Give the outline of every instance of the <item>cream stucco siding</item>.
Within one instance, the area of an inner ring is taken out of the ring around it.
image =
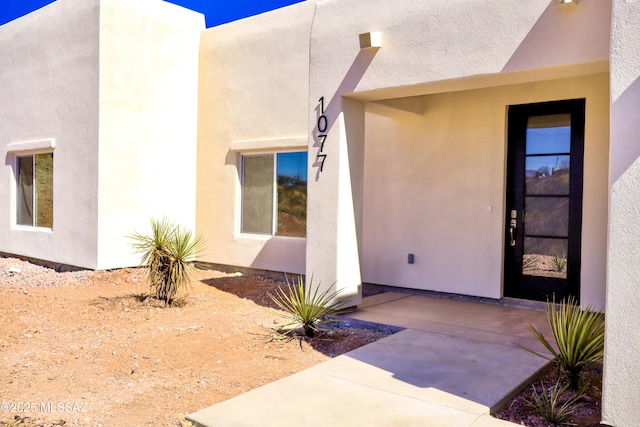
[[[611,138],[609,183],[610,187],[610,217],[608,243],[607,286],[607,314],[603,400],[603,423],[619,427],[637,426],[640,419],[640,407],[637,400],[640,395],[640,356],[640,310],[640,233],[640,139],[640,2],[627,0],[621,1],[615,0],[611,40]]]
[[[205,28],[203,15],[163,1],[155,0],[102,0],[100,19],[100,85],[99,182],[97,197],[99,201],[98,246],[98,268],[139,264],[139,255],[132,253],[130,243],[125,237],[134,230],[148,232],[150,216],[169,218],[195,230],[196,163],[199,47],[200,34]]]
[[[582,303],[604,307],[604,296],[607,220],[607,160],[609,123],[608,74],[590,76],[367,103],[365,147],[363,244],[362,273],[364,282],[494,298],[502,298],[503,243],[504,239],[506,162],[506,112],[509,105],[565,99],[586,98],[584,209],[582,239]],[[407,264],[407,253],[415,254],[415,264]]]
[[[306,150],[307,107],[308,103],[309,35],[314,9],[314,1],[307,1],[293,6],[207,30],[202,35],[200,54],[200,96],[198,130],[198,164],[197,227],[209,243],[202,259],[209,262],[283,272],[304,273],[306,239],[263,236],[240,233],[240,157],[242,153],[265,153],[277,151]]]
[[[0,154],[3,158],[0,187],[0,251],[84,267],[95,267],[97,263],[98,183],[98,142],[99,100],[98,96],[99,54],[98,38],[100,9],[98,0],[59,0],[41,9],[0,27],[0,91],[2,98],[0,105]],[[16,225],[15,155],[29,152],[6,153],[7,144],[54,141],[54,181],[53,230]]]
[[[374,263],[391,263],[388,252],[393,252],[393,259],[405,260],[410,248],[390,247],[379,238],[368,241],[365,218],[377,226],[392,227],[382,220],[374,221],[366,205],[368,192],[390,192],[387,184],[375,179],[376,189],[369,189],[364,178],[368,160],[358,161],[363,151],[369,149],[369,136],[379,132],[389,136],[390,142],[399,140],[383,125],[365,133],[363,114],[364,102],[442,93],[451,93],[435,111],[447,123],[455,122],[464,127],[446,132],[460,135],[469,147],[475,127],[488,133],[484,137],[499,137],[488,144],[499,149],[490,154],[481,152],[495,167],[487,176],[486,189],[480,183],[468,184],[458,176],[453,176],[430,196],[421,196],[422,204],[437,201],[453,202],[457,187],[479,190],[483,203],[466,202],[459,211],[451,205],[446,210],[450,215],[445,224],[455,227],[453,242],[463,244],[475,217],[490,227],[479,234],[485,245],[493,245],[484,256],[470,251],[467,267],[477,269],[472,273],[450,268],[443,284],[445,266],[450,267],[450,260],[428,272],[436,274],[428,287],[478,295],[500,297],[501,245],[500,233],[504,164],[504,130],[495,127],[505,120],[505,103],[490,117],[491,129],[481,122],[479,114],[454,103],[450,113],[465,112],[467,123],[448,117],[445,105],[457,96],[453,92],[512,84],[533,82],[607,72],[609,23],[610,2],[585,1],[577,8],[562,9],[547,0],[536,0],[505,6],[504,1],[440,0],[417,4],[411,1],[395,1],[392,8],[385,0],[354,0],[349,2],[329,1],[317,3],[310,45],[309,151],[310,199],[319,201],[308,206],[307,261],[306,270],[326,286],[342,290],[357,302],[362,275],[361,266],[367,269],[367,280],[382,282],[377,274],[397,284],[406,279],[413,284],[418,283],[416,268],[413,277],[392,278]],[[382,36],[382,48],[360,50],[357,34],[378,30]],[[443,150],[442,167],[454,170],[459,157],[470,163],[469,153],[457,153],[455,146]],[[327,136],[321,146],[318,135],[318,100],[322,97],[326,106]],[[602,290],[589,287],[587,299],[603,303]],[[415,132],[432,118],[427,113],[423,122],[409,125],[400,132]],[[603,211],[599,209],[596,240],[602,243]],[[448,237],[443,226],[433,236],[441,245]],[[482,274],[482,283],[471,284],[470,277]],[[541,102],[545,96],[530,96],[528,102]],[[394,147],[401,159],[410,154]],[[604,277],[601,261],[596,277]],[[374,244],[384,244],[389,249],[369,247]],[[558,37],[551,29],[561,30],[563,37]],[[447,136],[436,134],[436,140],[443,141]],[[485,108],[479,100],[474,102],[481,110]],[[420,137],[416,134],[407,136],[410,141]],[[431,219],[437,220],[445,214],[440,212]],[[603,202],[601,190],[596,202]],[[377,253],[373,261],[364,258]],[[320,173],[321,157],[326,156]],[[411,227],[400,232],[407,236]],[[603,176],[597,172],[594,181]]]
[[[150,216],[166,216],[196,230],[208,241],[202,262],[311,275],[322,288],[341,290],[353,306],[360,302],[363,282],[493,298],[503,297],[507,109],[511,105],[580,98],[586,99],[581,268],[581,304],[606,308],[607,320],[602,422],[619,427],[636,426],[638,419],[640,325],[640,212],[640,0],[580,0],[575,7],[559,7],[559,0],[311,0],[205,31],[203,15],[160,0],[57,0],[44,8],[0,27],[0,156],[0,252],[95,269],[123,267],[139,263],[125,236],[133,230],[147,231]],[[241,233],[241,155],[308,150],[307,238],[290,238]],[[16,157],[53,151],[53,228],[16,226]],[[359,33],[381,32],[381,48],[359,48]],[[416,255],[414,264],[407,263],[408,253]]]
[[[324,89],[336,89],[342,85],[340,92],[363,92],[402,87],[415,91],[415,85],[493,74],[502,79],[509,78],[495,73],[510,73],[542,69],[583,68],[585,64],[608,60],[611,1],[588,0],[573,8],[559,8],[557,1],[543,0],[530,0],[509,4],[502,0],[433,0],[428,2],[375,0],[353,0],[348,1],[324,1],[317,4],[312,35],[312,48],[311,57],[312,87],[317,84]],[[368,31],[379,31],[382,37],[382,47],[368,65],[359,69],[357,76],[353,67],[349,83],[343,80],[358,54],[358,34]],[[334,92],[326,92],[327,97]]]
[[[149,217],[166,215],[190,227],[195,228],[195,160],[196,148],[198,49],[200,32],[204,29],[204,16],[159,0],[59,0],[36,12],[0,27],[0,85],[4,100],[0,108],[0,150],[11,144],[13,151],[5,157],[0,195],[5,202],[0,213],[0,251],[60,263],[95,269],[137,265],[139,261],[125,236],[133,230],[148,231]],[[15,156],[33,151],[15,151],[15,147],[38,147],[47,141],[54,141],[54,181],[53,229],[15,226]]]

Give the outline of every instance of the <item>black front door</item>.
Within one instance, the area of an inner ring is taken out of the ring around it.
[[[585,99],[510,106],[508,112],[508,152],[505,236],[505,296],[544,301],[555,296],[557,301],[570,294],[579,299],[580,283],[582,211],[584,134]]]

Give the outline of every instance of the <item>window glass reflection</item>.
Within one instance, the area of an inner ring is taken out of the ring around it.
[[[522,273],[523,275],[549,277],[561,278],[565,279],[567,276],[567,255],[568,243],[567,239],[537,238],[525,237]]]
[[[307,182],[307,152],[295,152],[291,153],[277,153],[277,189],[278,193],[277,202],[278,209],[277,216],[278,220],[277,224],[276,235],[282,236],[301,237],[306,237]]]
[[[570,153],[571,121],[571,114],[559,114],[557,115],[533,116],[528,118],[526,134],[526,155],[536,154]]]
[[[570,171],[570,155],[554,155],[552,156],[527,156],[525,162],[525,169],[526,195],[532,195],[546,194],[553,195],[569,195]]]

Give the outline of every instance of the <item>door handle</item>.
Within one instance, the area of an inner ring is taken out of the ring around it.
[[[516,244],[516,242],[514,236],[514,231],[516,227],[513,225],[513,221],[511,226],[509,230],[510,236],[510,246],[514,247]]]
[[[515,247],[516,243],[515,238],[515,230],[517,227],[517,210],[513,209],[515,210],[511,210],[511,216],[509,232],[510,234],[510,245],[511,247]]]

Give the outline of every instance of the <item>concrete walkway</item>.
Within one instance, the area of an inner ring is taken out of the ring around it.
[[[404,329],[395,334],[303,371],[187,416],[188,420],[205,427],[250,426],[296,427],[387,426],[499,427],[516,425],[492,418],[489,414],[497,409],[546,364],[545,360],[522,350],[518,345],[541,350],[539,343],[530,337],[525,320],[546,331],[546,315],[541,311],[393,292],[366,298],[356,312],[348,315],[354,322],[370,322]]]

